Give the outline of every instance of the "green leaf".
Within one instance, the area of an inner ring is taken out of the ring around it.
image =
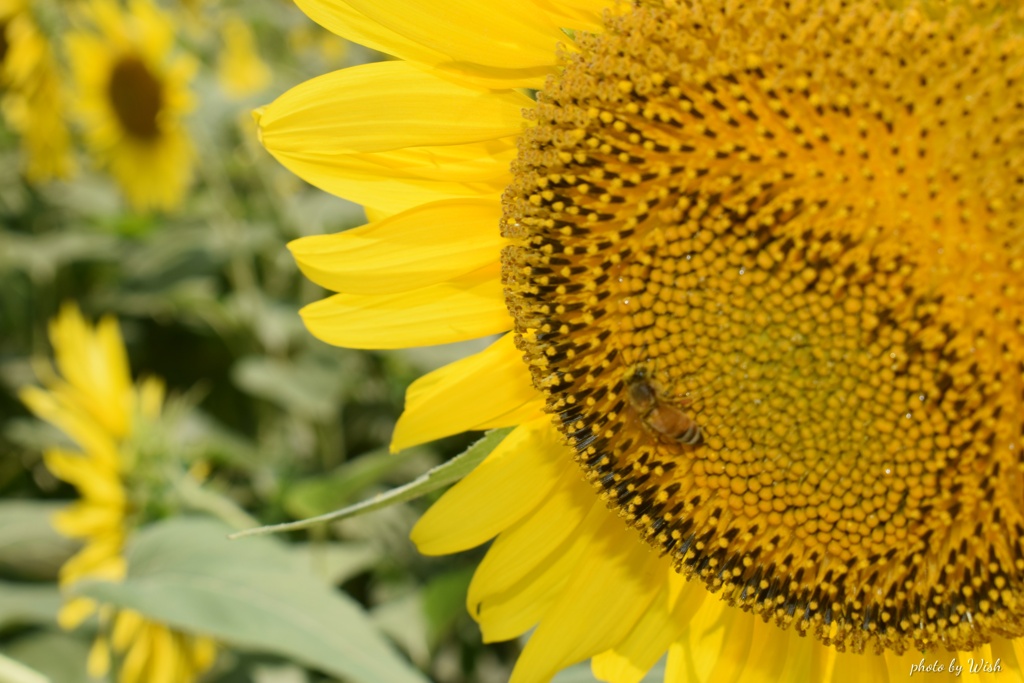
[[[284,545],[272,539],[261,538],[232,543],[226,538],[230,529],[213,519],[178,517],[150,526],[139,533],[127,554],[129,573],[123,583],[85,582],[74,585],[73,592],[139,612],[184,631],[206,634],[241,649],[279,654],[342,679],[364,683],[425,683],[426,679],[399,656],[374,627],[364,610],[346,595],[329,587]]]
[[[37,579],[55,579],[59,568],[77,548],[78,544],[58,534],[51,524],[52,515],[64,504],[30,500],[0,501],[0,571],[18,576]]]
[[[441,574],[431,579],[424,588],[422,594],[422,606],[432,642],[439,642],[451,629],[456,620],[466,614],[466,598],[469,586],[476,568],[475,566],[461,567]]]
[[[44,631],[30,634],[17,639],[4,648],[5,655],[46,676],[51,683],[102,683],[108,679],[92,679],[85,673],[89,646],[77,637],[55,631]]]
[[[41,624],[54,623],[62,601],[59,591],[54,584],[35,584],[0,581],[0,630],[12,625],[21,624]]]
[[[232,379],[238,387],[250,394],[275,404],[284,409],[315,421],[324,422],[336,416],[344,385],[337,368],[315,363],[309,359],[290,361],[266,356],[249,356],[239,360],[232,369]]]
[[[232,539],[308,528],[317,524],[339,520],[363,514],[415,499],[449,485],[461,479],[470,472],[497,447],[512,428],[493,429],[461,454],[434,468],[407,484],[378,495],[368,500],[322,515],[294,522],[253,528],[233,534]]]
[[[394,598],[375,607],[372,614],[374,624],[390,636],[414,661],[426,666],[430,658],[430,648],[427,636],[428,627],[423,613],[419,591],[413,591]]]
[[[50,679],[41,673],[22,664],[12,659],[0,655],[0,683],[50,683]]]
[[[308,566],[327,583],[338,585],[374,567],[382,559],[381,550],[374,544],[364,541],[351,541],[349,542],[319,542],[292,545],[293,552],[306,561]]]

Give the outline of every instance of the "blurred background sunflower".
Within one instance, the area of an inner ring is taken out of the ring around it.
[[[2,50],[0,54],[0,82],[4,90],[0,98],[0,109],[9,126],[19,134],[23,151],[21,165],[28,180],[38,182],[67,177],[73,169],[71,142],[66,115],[66,91],[59,72],[59,66],[53,45],[37,24],[26,0],[5,0],[0,6],[0,27],[2,31]]]
[[[182,200],[192,176],[193,146],[181,118],[195,106],[188,86],[196,67],[194,60],[183,54],[174,54],[174,26],[169,17],[150,2],[138,0],[123,10],[112,0],[89,3],[83,6],[81,28],[69,32],[66,38],[68,58],[73,70],[77,116],[81,122],[84,140],[98,165],[107,169],[120,186],[130,204],[137,209],[169,209]]]
[[[58,370],[43,369],[45,388],[27,387],[20,392],[23,401],[35,415],[60,429],[81,451],[52,448],[43,453],[46,467],[54,477],[75,487],[81,499],[54,514],[53,527],[64,536],[82,541],[83,547],[60,567],[59,582],[66,594],[79,582],[89,580],[123,581],[127,571],[123,547],[133,528],[150,521],[156,507],[163,514],[173,513],[166,489],[188,474],[174,471],[174,454],[158,435],[164,391],[162,382],[152,377],[133,387],[123,343],[115,320],[106,318],[93,329],[74,306],[64,307],[51,326],[50,337]],[[89,654],[87,669],[90,676],[101,679],[110,672],[112,654],[120,661],[118,680],[130,683],[157,681],[193,681],[213,664],[215,646],[212,640],[177,631],[131,610],[120,610],[86,597],[70,597],[62,606],[56,621],[68,630],[99,613],[100,629]]]

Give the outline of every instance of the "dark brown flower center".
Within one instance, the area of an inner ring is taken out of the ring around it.
[[[136,56],[124,56],[113,66],[108,87],[108,93],[113,110],[124,129],[132,136],[146,140],[158,137],[160,130],[159,116],[163,105],[163,91],[161,83],[144,62]]]
[[[580,37],[561,74],[540,93],[505,198],[504,278],[520,346],[551,411],[589,477],[645,539],[730,602],[844,650],[971,649],[999,636],[1024,635],[1024,434],[1024,46],[1016,28],[996,15],[936,14],[864,0],[840,3],[725,2],[677,3],[664,0],[610,20],[603,35]]]
[[[10,47],[9,39],[7,35],[10,24],[9,20],[0,20],[0,65],[3,65]]]

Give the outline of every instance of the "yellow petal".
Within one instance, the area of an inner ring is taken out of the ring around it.
[[[688,675],[685,655],[686,645],[677,641],[671,645],[667,654],[664,683],[689,683],[693,680]]]
[[[534,105],[530,99],[516,91],[496,91],[457,84],[404,62],[376,62],[329,73],[302,83],[283,94],[265,109],[259,121],[263,143],[273,152],[300,153],[308,148],[301,143],[305,135],[330,140],[329,151],[336,155],[386,151],[423,145],[449,145],[483,141],[519,134],[524,128],[523,109]]]
[[[288,246],[304,274],[312,281],[332,291],[361,294],[386,294],[423,287],[471,272],[499,260],[503,241],[499,233],[500,205],[497,201],[468,199],[443,201],[419,206],[383,220],[337,234],[305,237],[291,242]]]
[[[150,673],[147,683],[180,683],[187,680],[182,674],[182,654],[178,648],[175,636],[167,626],[156,624],[151,624],[148,629],[151,643],[151,653],[147,667]]]
[[[65,451],[61,449],[50,449],[44,453],[44,463],[54,476],[76,487],[82,493],[89,492],[89,497],[99,501],[105,500],[113,502],[123,500],[123,492],[120,485],[120,477],[116,467],[112,466],[108,458],[96,458],[78,453]]]
[[[347,39],[395,56],[435,67],[463,79],[471,79],[492,87],[542,87],[546,75],[554,71],[556,46],[559,41],[566,42],[557,22],[530,2],[483,4],[462,0],[447,1],[442,12],[433,4],[419,0],[297,0],[298,6],[311,18],[329,30]]]
[[[694,616],[700,613],[706,602],[713,602],[717,600],[698,582],[688,581],[678,573],[667,559],[663,558],[656,571],[650,577],[651,583],[661,581],[661,590],[639,622],[625,639],[616,647],[595,657],[591,664],[596,677],[615,683],[629,683],[640,680],[674,642],[678,642],[691,627]],[[748,669],[751,681],[774,683],[776,679],[758,675],[759,672]],[[777,650],[766,650],[772,661],[778,661]],[[737,610],[735,614],[753,624],[753,620]]]
[[[94,614],[97,608],[97,602],[90,598],[80,597],[76,597],[69,600],[62,605],[58,613],[57,618],[58,625],[65,630],[70,630],[75,628],[93,614]]]
[[[529,373],[511,334],[507,334],[483,351],[434,371],[415,381],[407,390],[405,410],[396,424],[391,448],[395,451],[465,431],[516,425],[542,414],[543,400],[540,393],[533,387]],[[566,451],[563,456],[567,461],[571,456]],[[553,432],[548,419],[547,430]]]
[[[774,624],[765,622],[747,613],[735,613],[731,618],[737,622],[744,621],[750,622],[753,632],[753,636],[744,676],[757,683],[773,683],[780,679],[786,663],[789,644],[795,634],[789,631],[783,631]],[[708,595],[707,601],[718,600],[716,596]],[[703,590],[703,586],[698,586]]]
[[[865,654],[839,653],[832,649],[822,646],[825,650],[827,666],[825,673],[825,680],[829,680],[833,683],[862,683],[866,681],[881,683],[888,683],[890,679],[885,657],[876,655],[872,653]],[[894,680],[902,681],[902,678]]]
[[[138,405],[140,414],[149,419],[155,419],[159,416],[160,412],[166,392],[163,380],[155,377],[147,377],[140,381],[139,388]]]
[[[121,505],[101,504],[93,504],[79,501],[56,513],[53,518],[53,526],[60,534],[73,538],[77,538],[93,536],[120,529],[124,518],[124,509]]]
[[[576,529],[577,535],[571,538],[545,561],[535,562],[535,557],[527,558],[517,569],[518,580],[505,590],[494,591],[488,583],[489,576],[479,568],[474,576],[467,599],[471,615],[479,622],[484,642],[494,642],[512,639],[521,635],[544,619],[584,562],[589,559],[589,545],[607,514],[602,505],[593,505],[591,512]]]
[[[537,2],[543,10],[550,15],[553,22],[560,26],[578,31],[601,32],[603,28],[602,15],[605,9],[614,9],[614,0],[607,2],[602,2],[594,0],[556,0]]]
[[[484,461],[433,505],[414,527],[411,536],[422,554],[435,555],[458,552],[484,543],[509,527],[535,508],[547,495],[571,460],[569,453],[546,416],[514,429]]]
[[[101,460],[108,467],[117,468],[119,460],[117,441],[79,404],[68,402],[66,392],[48,392],[35,387],[25,387],[18,393],[21,400],[37,417],[50,423],[65,433],[91,457]]]
[[[383,295],[356,295],[340,294],[307,306],[300,312],[307,326],[314,336],[330,344],[351,348],[390,349],[441,344],[483,337],[509,330],[512,322],[504,304],[497,263],[454,280],[403,293]]]
[[[193,668],[198,672],[204,672],[212,666],[216,658],[217,649],[215,641],[209,638],[203,637],[192,637],[189,653],[192,663]]]
[[[475,613],[478,605],[494,595],[509,592],[529,574],[539,567],[550,564],[559,556],[566,553],[574,538],[587,535],[589,527],[600,522],[604,504],[596,498],[590,485],[583,481],[574,465],[565,468],[548,495],[532,512],[499,536],[491,546],[475,572],[466,598],[471,613]]]
[[[368,222],[379,222],[394,215],[398,212],[372,208],[373,207],[364,207],[364,212]]]
[[[112,435],[120,437],[128,433],[130,419],[131,379],[126,350],[116,320],[109,317],[102,319],[94,329],[88,325],[75,305],[66,303],[50,326],[50,335],[59,371],[77,393],[80,404],[94,415]]]
[[[141,614],[133,610],[125,610],[117,612],[111,636],[111,642],[113,649],[117,652],[122,653],[134,642],[140,639],[146,622]]]
[[[59,572],[62,585],[66,585],[82,578],[93,578],[114,581],[123,579],[126,567],[125,559],[119,554],[123,543],[123,538],[119,529],[92,540],[80,551],[62,565]]]
[[[499,92],[460,85],[404,63],[386,62],[355,67],[322,76],[295,87],[257,113],[261,141],[269,152],[293,172],[322,189],[358,203],[390,211],[401,211],[427,202],[458,197],[497,197],[510,179],[509,164],[516,152],[514,139],[524,127],[521,110],[532,102],[514,91]]]
[[[690,655],[699,680],[709,682],[737,683],[746,672],[746,661],[751,652],[753,636],[754,618],[722,602],[717,596],[711,596],[691,619],[688,625],[690,640]]]
[[[122,661],[118,683],[150,683],[147,676],[145,675],[149,662],[152,646],[151,640],[145,631],[141,631],[129,644],[129,648]]]
[[[260,56],[256,40],[252,30],[246,22],[237,16],[230,16],[220,30],[224,41],[224,46],[218,58],[217,75],[222,88],[230,97],[243,97],[260,91],[268,85],[271,79],[271,73],[269,68]]]
[[[658,582],[649,580],[656,575],[663,560],[629,530],[618,516],[609,510],[603,510],[604,519],[597,532],[588,541],[588,556],[578,567],[529,640],[514,668],[510,683],[538,683],[548,681],[558,670],[616,646],[624,640],[649,607],[659,590]]]
[[[99,679],[105,677],[110,669],[111,657],[110,648],[106,638],[99,636],[94,641],[90,649],[87,660],[87,671],[90,677]]]
[[[611,683],[639,683],[654,664],[661,658],[678,635],[680,628],[678,621],[669,609],[667,577],[665,583],[647,610],[627,637],[615,648],[595,656],[592,660],[592,670],[596,678]]]
[[[516,154],[515,138],[509,137],[489,141],[440,147],[427,145],[388,152],[338,156],[314,150],[326,141],[314,139],[305,153],[290,155],[274,155],[292,172],[321,189],[365,206],[392,214],[434,201],[458,198],[498,198],[511,179],[509,168]]]
[[[1019,638],[1015,641],[1006,638],[996,637],[991,644],[991,657],[988,662],[999,661],[1002,672],[993,677],[997,682],[1007,680],[1020,681],[1024,680],[1024,668],[1022,668],[1022,660],[1019,654],[1024,645]],[[891,677],[892,683],[897,683],[901,679]],[[1015,647],[1014,642],[1020,643]]]

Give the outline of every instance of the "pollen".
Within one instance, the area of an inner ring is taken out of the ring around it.
[[[791,2],[707,0],[699,3],[659,0],[608,17],[602,34],[578,34],[560,72],[538,93],[505,196],[503,276],[519,345],[554,418],[589,479],[645,540],[730,603],[844,651],[971,650],[998,636],[1024,636],[1024,224],[1024,30],[1021,18],[984,3]]]

